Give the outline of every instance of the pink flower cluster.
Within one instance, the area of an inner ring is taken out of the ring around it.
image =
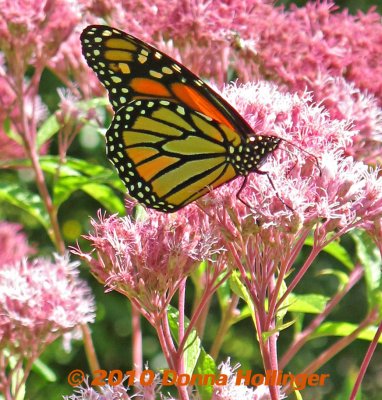
[[[332,117],[347,120],[353,120],[355,127],[359,132],[349,150],[360,159],[368,158],[369,164],[380,158],[381,148],[382,117],[380,108],[382,104],[382,64],[374,61],[382,56],[382,27],[379,14],[372,10],[366,14],[360,13],[356,16],[349,15],[347,11],[338,12],[331,1],[324,2],[310,3],[301,8],[293,7],[287,13],[280,9],[274,9],[272,19],[262,18],[256,28],[259,40],[256,48],[263,70],[262,78],[267,77],[285,85],[289,90],[302,92],[306,90],[312,91],[314,102],[321,102],[326,106]],[[242,70],[247,69],[244,64]],[[375,154],[372,159],[370,153]]]
[[[73,251],[90,263],[92,272],[110,290],[115,290],[122,293],[134,301],[138,302],[141,308],[149,314],[157,315],[163,313],[172,297],[177,290],[182,279],[193,271],[197,265],[217,251],[214,246],[215,240],[210,229],[206,224],[206,217],[198,212],[197,207],[193,206],[185,212],[180,211],[175,215],[158,213],[153,211],[149,211],[149,217],[136,220],[130,217],[119,218],[115,216],[105,217],[98,213],[99,221],[91,220],[94,231],[86,237],[92,244],[96,252],[96,257],[83,252],[78,248]]]
[[[29,245],[27,239],[26,234],[22,230],[22,225],[15,223],[3,221],[0,221],[0,270],[2,269],[4,265],[10,264],[19,261],[24,258],[34,253],[35,249]]]
[[[280,93],[275,85],[259,83],[237,87],[233,86],[226,88],[224,93],[228,100],[240,111],[259,134],[274,134],[286,140],[262,169],[267,170],[279,195],[294,211],[287,210],[275,194],[266,176],[251,174],[247,186],[243,192],[243,196],[254,208],[264,222],[268,221],[271,225],[282,226],[288,231],[295,232],[300,224],[311,226],[323,219],[332,221],[331,231],[353,226],[367,219],[376,220],[382,215],[382,181],[377,170],[372,170],[364,163],[355,161],[344,152],[348,144],[357,133],[351,126],[350,121],[333,119],[322,107],[311,104],[310,95],[301,96]],[[243,215],[247,213],[244,206],[236,201],[235,194],[242,183],[237,180],[210,194],[221,201],[224,209],[232,204],[236,210],[242,209]]]
[[[49,61],[58,51],[62,43],[69,38],[80,18],[79,11],[72,1],[60,0],[54,0],[22,1],[0,0],[0,102],[2,106],[0,110],[0,143],[2,150],[0,159],[7,160],[28,156],[28,147],[34,148],[38,126],[46,116],[46,108],[39,97],[39,88],[41,76]],[[28,71],[33,66],[33,75]],[[26,80],[27,71],[29,75]]]
[[[46,60],[56,53],[62,42],[66,40],[76,25],[79,21],[80,15],[73,3],[63,0],[39,0],[35,1],[27,0],[0,0],[0,42],[2,51],[4,52],[7,60],[13,62],[8,64],[8,67],[12,73],[21,68],[25,72],[29,63],[40,63],[41,59]]]
[[[63,396],[64,400],[130,400],[133,398],[127,394],[127,389],[122,385],[111,385],[107,384],[100,387],[97,391],[92,387],[88,385],[84,386],[80,386],[75,389],[75,393],[69,396]],[[138,397],[134,395],[134,398],[140,398]]]
[[[0,269],[0,335],[1,339],[0,350],[8,349],[9,355],[21,359],[25,358],[33,362],[52,341],[82,324],[94,321],[94,304],[88,286],[78,278],[78,263],[70,263],[68,257],[56,256],[54,261],[39,258],[33,261],[22,260],[15,263],[4,266]]]

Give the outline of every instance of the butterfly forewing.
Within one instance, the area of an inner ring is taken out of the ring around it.
[[[99,79],[108,91],[109,97],[114,110],[116,111],[134,99],[151,99],[160,98],[185,104],[189,107],[211,117],[237,131],[240,135],[246,136],[254,131],[232,106],[198,77],[182,65],[170,57],[144,42],[120,30],[106,26],[91,25],[82,32],[81,38],[83,53],[89,65],[96,73]]]

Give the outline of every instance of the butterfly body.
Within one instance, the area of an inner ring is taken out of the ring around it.
[[[107,156],[115,166],[130,195],[147,206],[165,212],[173,212],[197,199],[209,191],[240,176],[246,176],[252,172],[258,172],[267,155],[278,147],[280,139],[274,136],[258,136],[232,106],[190,71],[168,56],[136,38],[117,29],[104,26],[88,26],[82,34],[81,39],[85,58],[107,90],[115,114],[111,125],[106,134]]]

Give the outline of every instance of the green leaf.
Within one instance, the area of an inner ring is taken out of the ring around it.
[[[11,122],[9,118],[6,118],[4,121],[3,126],[3,130],[6,135],[11,139],[20,145],[23,145],[23,141],[21,137],[17,132],[13,130],[11,126]]]
[[[317,328],[317,330],[310,337],[310,339],[315,339],[315,338],[331,336],[336,336],[343,337],[348,336],[353,333],[355,329],[359,328],[359,325],[346,322],[325,322]],[[374,338],[377,328],[373,326],[369,326],[360,332],[357,338],[365,340],[370,341]],[[382,343],[382,335],[377,342]]]
[[[0,183],[0,200],[7,202],[23,210],[38,220],[50,235],[50,221],[49,216],[45,209],[44,205],[41,199],[38,195],[31,192],[26,189],[14,184]]]
[[[253,322],[256,326],[255,313],[255,307],[253,303],[250,295],[247,289],[240,280],[238,272],[234,271],[230,277],[229,280],[230,286],[232,291],[245,301],[250,310],[253,321]]]
[[[105,97],[96,97],[98,98],[94,98],[87,100],[82,100],[77,102],[76,104],[81,110],[86,111],[87,111],[94,108],[100,107],[104,107],[109,105],[109,100]]]
[[[114,188],[122,193],[126,193],[126,188],[118,176],[114,169],[106,168],[100,165],[89,163],[84,160],[73,158],[67,158],[65,164],[60,166],[60,176],[69,175],[71,176],[76,175],[81,175],[90,177],[96,179],[98,183],[104,183]],[[45,163],[52,163],[56,162],[56,168],[59,164],[58,163],[59,161],[57,157],[47,157],[42,160],[42,165],[45,165]]]
[[[276,333],[288,328],[289,327],[291,326],[296,322],[293,320],[283,324],[277,324],[276,328],[270,331],[263,332],[262,335],[263,340],[265,340]]]
[[[99,202],[104,207],[113,213],[118,213],[124,215],[125,213],[125,209],[123,201],[117,196],[111,188],[103,184],[95,184],[91,183],[83,186],[82,190]]]
[[[50,139],[59,131],[62,126],[57,119],[56,115],[52,113],[44,122],[39,129],[37,133],[37,144],[39,148]],[[109,104],[107,98],[103,97],[88,100],[75,102],[75,106],[80,110],[86,112],[91,109],[99,107],[104,107]]]
[[[199,285],[200,283],[200,281],[205,275],[208,264],[208,262],[206,261],[202,261],[199,265],[192,273],[191,278],[193,282],[195,285]],[[200,288],[196,287],[195,290],[197,290]]]
[[[288,311],[293,312],[299,312],[304,313],[317,314],[321,313],[325,309],[326,305],[330,298],[329,297],[317,294],[295,294],[293,293],[289,295],[290,299],[290,303],[288,307]]]
[[[205,351],[202,347],[198,358],[197,363],[195,367],[195,374],[199,374],[204,377],[211,374],[217,376],[218,371],[215,362],[211,356],[205,352]],[[199,394],[202,400],[210,400],[212,396],[213,392],[213,385],[210,380],[205,384],[201,384],[203,385],[196,384]]]
[[[323,251],[329,254],[340,262],[349,269],[352,270],[354,266],[354,264],[349,254],[346,249],[342,246],[341,246],[339,242],[335,241],[334,241],[324,247]],[[305,245],[313,246],[314,245],[314,241],[313,237],[308,237],[305,241]]]
[[[221,284],[218,288],[217,292],[217,296],[221,310],[224,312],[228,306],[229,306],[232,294],[228,280],[227,280]]]
[[[148,214],[146,208],[142,206],[142,205],[138,203],[134,208],[133,217],[136,222],[144,221],[147,220],[148,216]]]
[[[249,293],[245,285],[241,282],[239,273],[235,270],[230,277],[229,280],[230,287],[232,291],[245,301],[248,308],[243,309],[242,313],[239,317],[235,319],[235,322],[247,317],[249,312],[251,316],[254,323],[256,325],[255,316],[255,306]],[[289,295],[284,302],[282,307],[278,310],[277,315],[277,324],[282,327],[282,321],[289,308]],[[282,284],[280,292],[280,297],[285,291],[285,283]]]
[[[292,317],[294,321],[295,322],[293,326],[294,328],[294,334],[295,336],[301,332],[303,328],[304,324],[304,320],[305,314],[298,312],[291,312]]]
[[[190,376],[194,374],[200,374],[204,379],[207,374],[212,374],[216,377],[217,371],[216,364],[211,356],[205,351],[201,345],[201,341],[194,329],[187,340],[184,351],[185,369],[185,373]],[[168,316],[169,324],[172,335],[178,343],[178,321],[179,313],[174,307],[170,306],[168,308]],[[202,382],[206,384],[199,385],[196,381],[195,385],[198,389],[198,391],[202,400],[207,400],[211,399],[213,388],[213,383],[209,381],[207,382]],[[189,321],[186,317],[185,322],[185,328],[189,327]]]
[[[331,275],[336,276],[340,284],[337,290],[341,290],[348,282],[349,280],[349,275],[346,273],[342,271],[334,269],[329,268],[325,269],[324,269],[319,272],[319,275]]]
[[[38,373],[41,376],[48,382],[55,382],[57,381],[57,377],[55,373],[49,366],[39,359],[37,359],[34,363],[32,368],[34,372]]]
[[[232,324],[240,321],[250,317],[253,318],[253,314],[252,311],[248,305],[246,305],[241,309],[240,310],[240,315],[236,316]]]
[[[78,190],[82,190],[89,195],[98,201],[111,212],[125,214],[124,202],[111,190],[110,186],[125,194],[126,190],[119,178],[109,169],[99,165],[91,164],[85,161],[73,158],[68,158],[64,164],[60,164],[59,157],[48,156],[42,157],[40,162],[43,170],[47,173],[58,176],[54,184],[53,191],[53,201],[56,207],[58,207],[71,196],[74,191]]]
[[[74,191],[81,190],[88,184],[102,184],[106,187],[109,186],[124,194],[126,193],[126,189],[116,172],[111,169],[102,166],[89,163],[83,160],[68,157],[63,165],[57,156],[41,156],[40,161],[41,168],[44,172],[50,174],[56,178],[53,189],[53,201],[56,207],[58,207],[71,196]],[[113,192],[106,189],[98,189],[93,197],[107,206],[108,209],[113,212],[126,213],[122,201]],[[13,167],[19,166],[27,167],[31,165],[29,160],[15,160],[11,162]],[[89,194],[92,195],[89,188],[84,190]],[[110,199],[105,198],[106,195],[110,195]]]
[[[200,263],[197,268],[194,269],[191,274],[190,277],[193,283],[195,291],[195,301],[200,300],[204,292],[204,287],[203,282],[208,264],[208,261],[205,260]]]
[[[46,119],[39,129],[37,133],[37,145],[39,149],[40,147],[50,139],[58,132],[61,127],[61,126],[56,117],[54,114],[52,115]]]
[[[282,326],[282,321],[289,309],[289,306],[291,302],[291,299],[289,295],[288,295],[279,308],[278,308],[276,316],[276,325],[278,326]],[[285,292],[287,287],[284,280],[283,280],[281,286],[280,284],[280,289],[278,294],[278,298],[282,298],[281,297]]]
[[[103,184],[93,183],[88,177],[80,176],[67,176],[59,179],[54,186],[54,203],[57,207],[69,198],[74,191],[79,190],[83,191],[96,200],[112,213],[116,213],[125,214],[125,209],[123,201],[117,196],[111,188]]]
[[[79,159],[70,157],[66,158],[64,164],[60,161],[59,157],[55,156],[40,156],[40,163],[45,172],[50,173],[54,175],[59,171],[60,176],[65,176],[82,175],[91,177],[92,176],[97,176],[108,173],[110,176],[111,170],[100,165],[90,163],[84,160]]]
[[[378,248],[367,234],[363,231],[355,230],[350,233],[356,244],[357,255],[363,266],[365,271],[365,278],[368,295],[367,297],[371,307],[377,304],[382,308],[381,287],[381,256]]]
[[[73,192],[80,189],[89,183],[89,178],[82,176],[64,176],[66,177],[59,178],[55,184],[53,190],[53,203],[57,208],[72,195]]]

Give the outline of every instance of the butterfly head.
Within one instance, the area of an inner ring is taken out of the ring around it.
[[[257,171],[260,166],[265,162],[269,154],[276,150],[280,143],[281,139],[274,136],[269,136],[257,135],[246,138],[242,145],[235,148],[231,157],[232,163],[239,174],[245,176],[252,172]]]

